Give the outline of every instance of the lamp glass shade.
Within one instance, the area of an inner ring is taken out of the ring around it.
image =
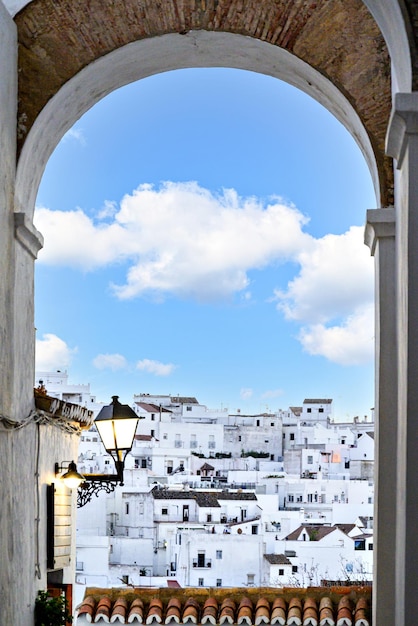
[[[113,396],[113,400],[111,404],[103,407],[99,413],[95,420],[95,424],[105,448],[113,457],[122,462],[127,453],[131,450],[139,418],[137,414],[127,405],[122,405],[118,400],[118,396]]]
[[[138,419],[126,418],[114,418],[116,419],[95,422],[96,426],[105,448],[109,452],[118,450],[123,451],[130,450],[132,447],[138,421]]]
[[[78,488],[81,483],[85,481],[84,476],[79,473],[76,466],[74,462],[70,462],[68,471],[63,474],[61,478],[66,486],[71,489]]]

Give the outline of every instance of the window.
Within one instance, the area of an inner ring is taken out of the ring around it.
[[[207,520],[205,520],[209,523],[212,522],[212,514],[210,513],[208,513],[206,517],[207,517]]]
[[[311,413],[312,412],[312,408],[307,408],[307,413]]]
[[[293,441],[295,440],[295,437],[294,433],[290,433],[290,440]]]
[[[313,464],[313,457],[312,455],[308,455],[307,458],[307,464]]]
[[[294,574],[298,572],[298,567],[297,565],[293,565],[292,568],[292,573]]]
[[[274,427],[274,422],[272,422],[270,423],[271,427]]]
[[[354,549],[357,550],[365,550],[365,540],[363,539],[359,539],[354,541]]]
[[[150,433],[151,437],[153,437],[154,439],[155,435],[155,430],[152,429]]]
[[[266,439],[263,441],[267,444],[270,442],[268,441],[270,440]]]
[[[260,425],[260,421],[258,418],[256,421],[256,426],[259,427]]]
[[[324,413],[324,407],[323,409],[322,407],[318,409],[319,414],[320,413]]]
[[[249,586],[254,585],[255,574],[247,574],[247,586]]]
[[[151,421],[155,421],[155,415],[153,412],[151,415]]]
[[[168,515],[168,508],[162,508],[161,514],[164,515]]]
[[[147,467],[147,460],[143,458],[142,460],[141,458],[141,468],[146,469]]]
[[[373,543],[369,543],[368,546],[368,550],[372,551],[373,549]]]
[[[289,494],[287,498],[288,500],[288,502],[294,502],[294,496],[293,494]]]
[[[278,573],[279,576],[283,576],[284,574],[284,570],[283,568],[279,568]]]
[[[188,412],[192,411],[192,407],[191,406],[187,406],[186,409],[186,411],[190,411]]]
[[[163,433],[163,439],[166,440],[167,440],[168,436],[168,434],[167,433]]]
[[[238,441],[241,442],[241,438],[242,440],[241,436],[238,436]]]
[[[198,581],[198,585],[199,587],[203,587],[204,585],[204,580],[203,578],[199,578]]]
[[[284,432],[283,432],[282,437],[284,440],[286,436]]]
[[[127,575],[122,575],[122,580],[123,584],[128,585],[129,583],[129,576]]]
[[[349,461],[345,461],[345,469],[349,469],[350,467],[350,461],[348,460]]]
[[[216,550],[216,559],[222,559],[222,550]]]
[[[125,505],[125,514],[128,515],[129,515],[129,502],[126,502]]]
[[[251,530],[252,535],[257,535],[258,533],[258,525],[252,525]]]
[[[218,587],[222,587],[222,579],[216,579],[216,586]]]

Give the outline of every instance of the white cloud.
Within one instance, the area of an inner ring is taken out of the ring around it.
[[[176,367],[175,365],[170,363],[166,364],[160,362],[155,360],[144,359],[137,362],[136,368],[142,371],[153,374],[157,376],[168,376],[173,372]]]
[[[166,182],[158,189],[145,183],[123,198],[119,206],[107,201],[94,220],[80,209],[67,212],[38,208],[35,217],[36,226],[45,236],[45,247],[38,256],[40,262],[92,270],[118,263],[126,263],[126,278],[123,284],[111,285],[115,295],[122,300],[149,295],[161,301],[169,295],[200,300],[215,300],[229,297],[240,291],[243,302],[251,302],[248,272],[275,263],[291,261],[300,265],[299,273],[285,288],[274,291],[277,308],[289,319],[303,327],[298,337],[305,350],[340,363],[362,363],[370,352],[358,327],[361,320],[366,324],[362,311],[373,303],[373,260],[363,242],[363,228],[354,226],[342,235],[329,234],[317,240],[302,230],[308,221],[294,206],[285,205],[278,197],[266,204],[255,198],[242,198],[231,188],[216,195],[193,182],[181,183]],[[153,361],[143,360],[143,370],[151,371]],[[373,334],[370,324],[364,332],[370,338]]]
[[[274,390],[268,390],[264,392],[261,396],[263,399],[267,399],[276,398],[282,396],[284,392],[283,391],[282,389],[276,389]]]
[[[299,254],[300,271],[297,277],[288,284],[287,292],[275,291],[279,309],[283,311],[287,318],[310,323],[324,323],[332,319],[351,314],[357,307],[373,301],[373,260],[368,249],[363,242],[363,228],[353,226],[345,233],[341,235],[330,234],[318,240],[312,239],[310,245]]]
[[[127,368],[127,362],[126,358],[122,355],[118,354],[99,354],[93,359],[93,364],[96,368],[101,370],[105,369],[109,369],[115,371]]]
[[[240,393],[240,397],[244,400],[250,399],[252,397],[253,393],[253,389],[249,388],[241,388]]]
[[[43,334],[43,339],[36,339],[36,371],[52,371],[58,369],[67,367],[70,364],[72,356],[77,350],[77,348],[70,348],[64,341],[54,334]]]
[[[217,196],[195,183],[177,183],[167,182],[157,189],[145,184],[122,199],[119,211],[106,224],[102,219],[111,217],[108,204],[95,221],[80,210],[67,212],[38,208],[35,217],[36,226],[45,236],[45,246],[39,257],[40,262],[75,267],[90,270],[117,262],[128,261],[128,266],[125,284],[113,286],[114,292],[121,300],[149,294],[163,296],[169,294],[200,299],[224,298],[249,287],[248,270],[262,268],[275,261],[285,261],[296,256],[303,247],[309,244],[311,238],[301,230],[308,220],[295,208],[275,199],[266,205],[254,198],[240,198],[234,190],[225,190]]]
[[[312,355],[320,355],[333,362],[342,365],[358,365],[372,361],[374,350],[374,310],[372,305],[367,305],[358,309],[344,320],[342,324],[328,327],[322,324],[317,324],[302,328],[299,338],[306,352]]]
[[[300,271],[294,280],[290,281],[286,291],[276,290],[275,295],[278,302],[278,309],[282,311],[286,318],[305,324],[297,337],[308,354],[325,356],[328,360],[344,365],[356,365],[368,362],[373,358],[373,261],[367,248],[363,242],[363,229],[359,227],[352,227],[342,235],[328,235],[318,240],[312,240],[311,245],[299,254]]]
[[[72,139],[78,142],[82,145],[84,146],[86,145],[86,141],[85,137],[81,128],[77,128],[73,127],[67,131],[63,137],[63,141],[68,141],[66,140]]]

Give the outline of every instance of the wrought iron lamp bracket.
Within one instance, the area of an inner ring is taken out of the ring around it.
[[[100,490],[108,494],[112,493],[118,485],[123,485],[123,481],[116,475],[100,475],[94,476],[90,475],[85,477],[85,481],[80,485],[77,491],[77,507],[80,508],[84,506],[92,500],[93,496],[99,497]]]

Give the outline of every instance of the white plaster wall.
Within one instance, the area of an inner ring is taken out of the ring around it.
[[[255,574],[254,585],[259,585],[261,581],[261,574],[263,547],[262,536],[258,535],[214,534],[189,531],[191,532],[182,532],[181,545],[177,545],[177,568],[176,577],[181,586],[198,586],[199,578],[204,578],[204,586],[215,587],[217,579],[222,579],[222,586],[245,586],[247,582],[247,573]],[[205,551],[205,559],[211,560],[211,568],[193,567],[193,560],[197,560],[198,551]],[[222,550],[222,559],[216,559],[216,550]]]
[[[14,285],[14,260],[13,256],[14,242],[13,201],[14,188],[16,141],[15,133],[16,129],[17,93],[17,47],[15,26],[0,1],[0,63],[2,87],[0,91],[0,207],[0,270],[1,274],[0,287],[0,343],[1,347],[0,358],[0,413],[18,420],[18,413],[13,415],[14,400],[13,396],[14,356],[13,334],[14,326],[14,313],[10,306],[13,301]],[[20,314],[17,310],[16,315]]]

